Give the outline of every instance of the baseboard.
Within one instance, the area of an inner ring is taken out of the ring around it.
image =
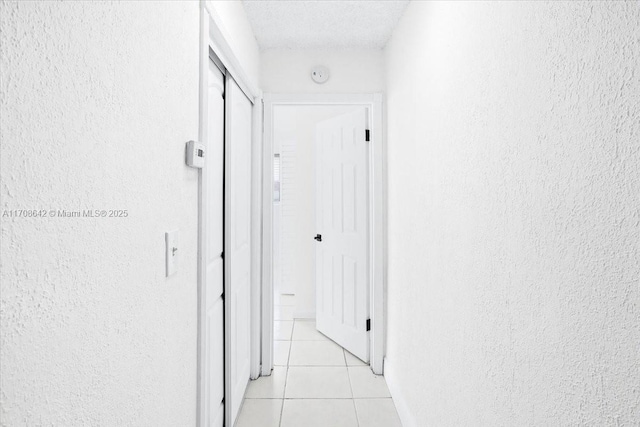
[[[385,357],[384,362],[384,376],[403,427],[417,427],[415,420],[409,409],[409,408],[403,394],[398,384],[397,378],[395,374],[395,370],[392,363]]]
[[[293,313],[293,318],[296,319],[314,319],[317,317],[316,316],[315,312],[295,311]]]

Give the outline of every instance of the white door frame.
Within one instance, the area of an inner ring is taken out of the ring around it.
[[[210,1],[202,1],[200,13],[200,33],[199,132],[199,140],[206,145],[208,125],[208,70],[211,50],[238,84],[241,89],[253,104],[252,113],[252,150],[251,229],[251,266],[251,365],[250,377],[255,380],[260,374],[260,325],[261,235],[261,159],[262,153],[261,149],[262,111],[261,93],[251,82],[228,41],[219,18],[214,12]],[[205,312],[204,308],[205,298],[206,268],[204,268],[205,248],[204,232],[205,228],[206,184],[200,171],[198,181],[198,285],[198,315],[197,408],[197,425],[204,427],[206,385],[203,380],[204,348],[202,344],[205,331],[203,327]],[[229,377],[228,365],[225,361],[225,377]],[[227,223],[223,234],[228,234]]]
[[[371,131],[371,148],[369,152],[369,262],[371,330],[370,334],[370,366],[374,373],[383,374],[384,340],[384,275],[386,269],[384,263],[384,219],[385,210],[384,147],[382,101],[382,94],[264,94],[263,180],[262,273],[262,375],[270,375],[273,365],[273,283],[272,270],[273,256],[272,249],[273,199],[272,195],[273,157],[273,111],[275,106],[315,106],[330,105],[367,107],[369,112],[369,124]]]

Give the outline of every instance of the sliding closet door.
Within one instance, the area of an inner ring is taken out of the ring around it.
[[[229,74],[227,74],[225,92],[225,237],[224,251],[225,271],[225,334],[226,391],[225,395],[226,425],[230,427],[234,425],[250,376],[250,293],[251,247],[250,243],[251,199],[251,152],[252,104]]]

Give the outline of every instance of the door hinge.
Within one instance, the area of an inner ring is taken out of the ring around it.
[[[366,331],[370,331],[371,327],[371,321],[372,320],[368,319],[366,321]]]
[[[368,143],[370,140],[370,131],[371,130],[367,129],[365,131],[365,139]]]

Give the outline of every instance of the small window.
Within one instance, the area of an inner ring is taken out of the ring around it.
[[[274,154],[273,166],[274,182],[274,202],[280,202],[281,195],[280,186],[281,188],[280,161],[280,154]]]

